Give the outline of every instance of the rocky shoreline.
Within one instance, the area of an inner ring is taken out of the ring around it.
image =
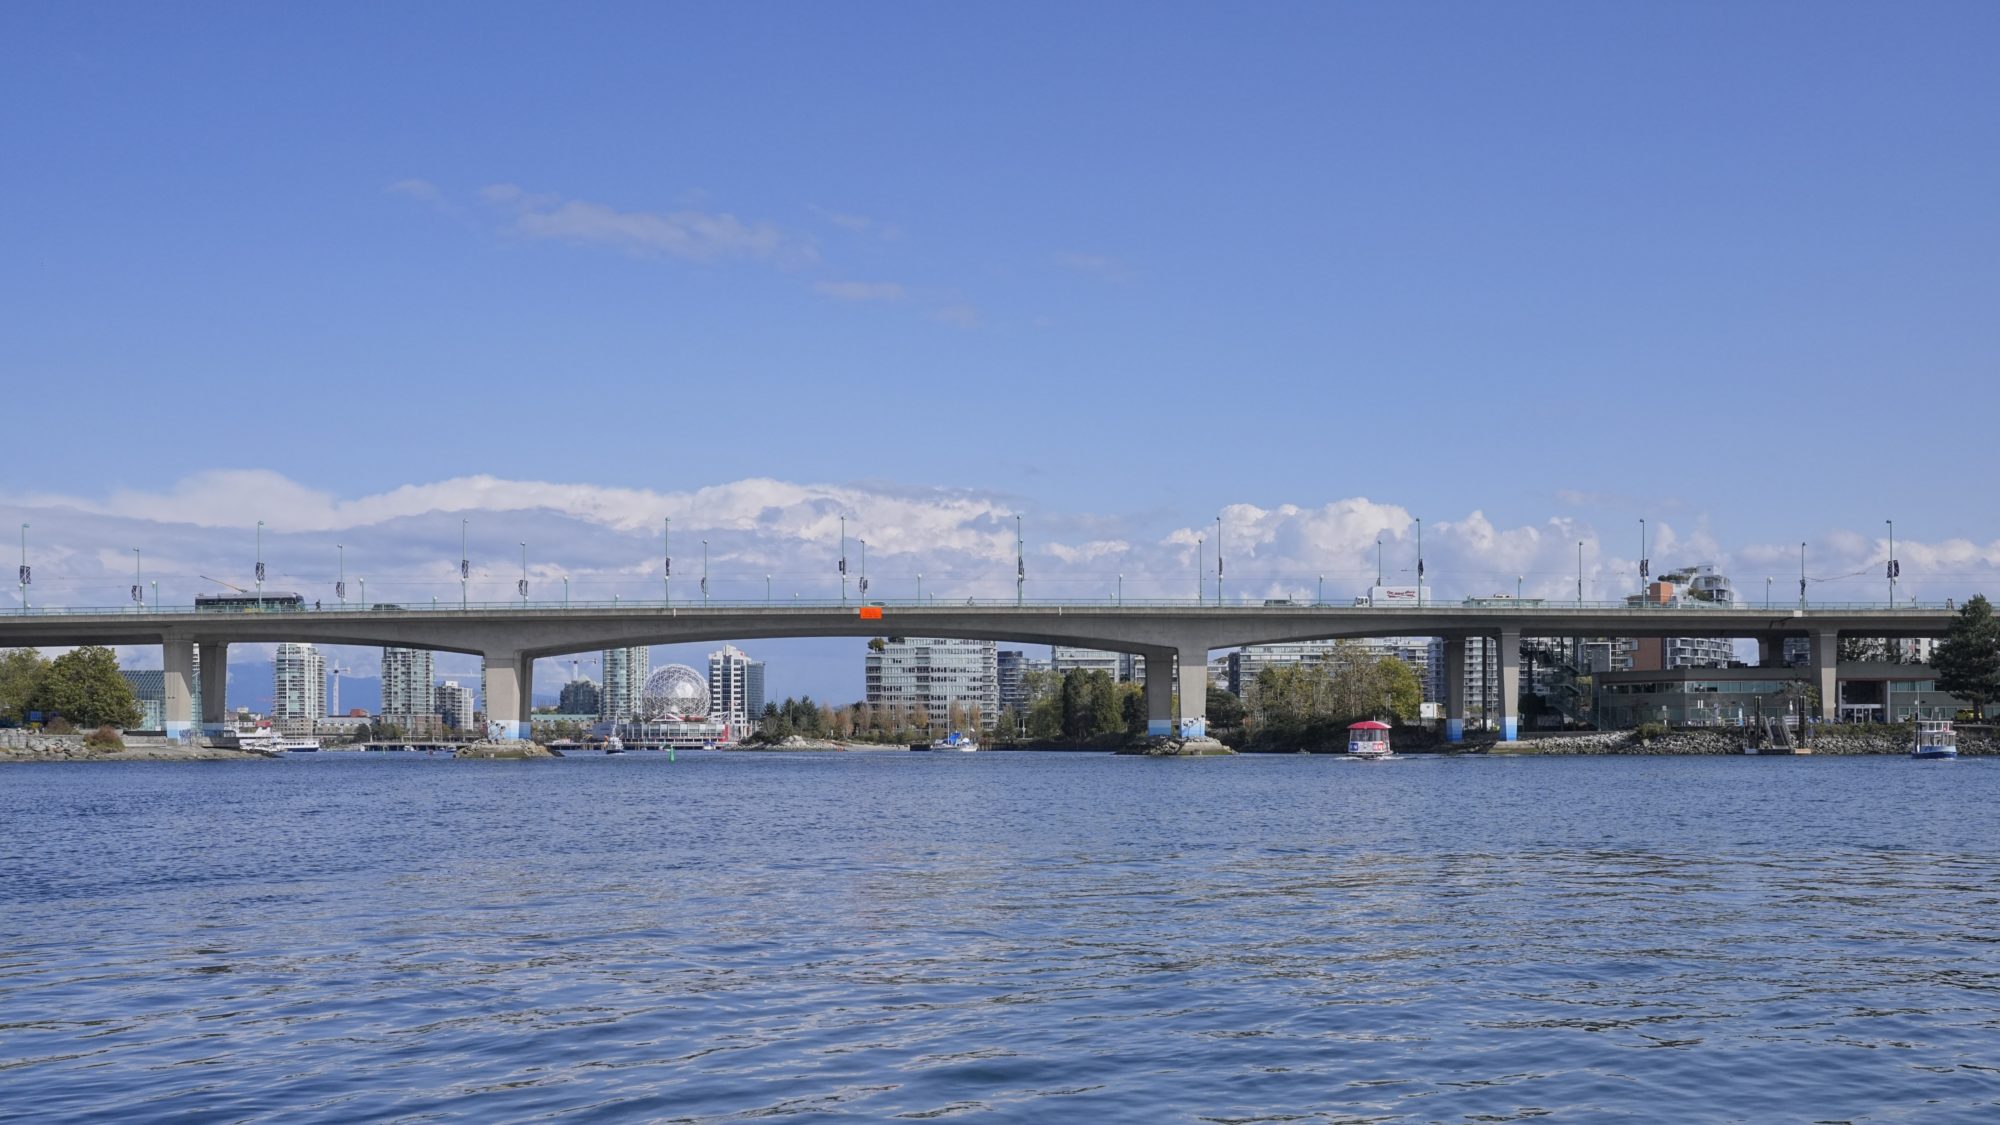
[[[817,739],[794,735],[772,743],[737,744],[725,748],[737,752],[833,751],[906,751],[908,746],[882,743],[848,742],[825,739]]]
[[[1535,736],[1513,743],[1485,743],[1489,753],[1531,755],[1670,755],[1675,756],[1742,755],[1749,732],[1734,730],[1680,730],[1642,739],[1630,731],[1591,732]],[[1850,731],[1835,727],[1822,729],[1813,733],[1811,750],[1814,755],[1905,755],[1909,753],[1909,733],[1877,728]],[[2000,754],[2000,745],[1989,735],[1961,731],[1958,748],[1963,756],[1988,756]]]
[[[514,760],[549,759],[563,757],[561,753],[541,744],[527,740],[512,739],[508,740],[481,741],[458,747],[452,753],[454,760]]]
[[[0,762],[172,762],[261,760],[268,756],[252,752],[187,744],[161,737],[125,736],[125,749],[107,751],[86,747],[83,734],[48,734],[16,729],[0,730]]]

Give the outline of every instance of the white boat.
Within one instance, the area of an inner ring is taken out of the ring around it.
[[[270,751],[280,753],[301,753],[318,752],[323,748],[317,737],[281,734],[272,737]]]
[[[1350,725],[1348,755],[1355,760],[1384,760],[1393,756],[1389,735],[1391,729],[1387,724],[1375,721],[1362,721]]]
[[[979,746],[975,739],[970,738],[959,732],[951,733],[931,743],[929,748],[935,751],[946,751],[975,752],[979,750]]]
[[[212,739],[212,744],[220,747],[268,754],[277,752],[277,736],[269,727],[238,726],[229,728]]]
[[[1956,736],[1950,720],[1938,719],[1919,719],[1914,722],[1915,729],[1910,757],[1914,759],[1926,760],[1935,759],[1955,759],[1957,755]]]
[[[608,755],[615,754],[622,754],[626,752],[622,739],[615,735],[607,737],[603,745],[603,752]]]

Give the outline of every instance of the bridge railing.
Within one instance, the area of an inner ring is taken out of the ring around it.
[[[1332,611],[1393,613],[1399,612],[1544,615],[1612,612],[1637,616],[1666,612],[1713,614],[1719,617],[1746,615],[1791,615],[1794,611],[1935,614],[1957,610],[1956,601],[1920,602],[1776,602],[1722,606],[1703,603],[1668,605],[1619,601],[1519,601],[1485,598],[1414,605],[1359,606],[1351,602],[1276,601],[1251,599],[1218,603],[1213,599],[1045,598],[1019,602],[1012,598],[957,598],[928,596],[920,601],[914,598],[857,600],[781,598],[761,599],[643,599],[527,601],[522,600],[367,603],[272,604],[265,606],[126,605],[120,606],[37,606],[0,611],[0,621],[23,617],[139,617],[163,614],[199,614],[203,616],[286,615],[375,612],[455,613],[616,611],[647,612],[753,609],[762,610],[975,609],[1039,611],[1073,609],[1161,609],[1233,613],[1308,614]]]

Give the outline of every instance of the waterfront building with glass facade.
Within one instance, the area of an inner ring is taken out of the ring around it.
[[[997,645],[992,641],[934,638],[889,638],[868,652],[865,663],[866,702],[876,708],[922,709],[932,729],[944,728],[954,708],[970,722],[976,711],[978,726],[991,731],[999,720]]]

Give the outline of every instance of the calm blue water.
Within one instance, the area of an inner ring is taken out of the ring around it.
[[[0,1118],[28,1120],[807,1120],[960,1117],[999,1121],[1490,1121],[1518,1119],[1993,1121],[2000,1101],[2000,760],[1916,763],[1900,759],[1412,759],[1372,765],[1305,756],[1184,761],[1003,753],[711,755],[502,764],[345,755],[240,764],[0,766]]]

